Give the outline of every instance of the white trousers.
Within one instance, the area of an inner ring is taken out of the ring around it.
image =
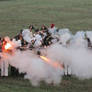
[[[1,64],[1,76],[8,76],[8,68],[9,66],[8,61],[6,61],[2,60],[0,66]]]
[[[72,73],[71,66],[70,66],[66,64],[64,66],[64,74],[67,75],[71,75]]]

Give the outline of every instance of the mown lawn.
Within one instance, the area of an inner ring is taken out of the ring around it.
[[[0,92],[92,92],[92,79],[88,80],[84,80],[82,81],[81,79],[81,81],[73,77],[72,78],[68,77],[64,77],[60,85],[56,86],[52,85],[47,85],[43,83],[42,82],[41,86],[35,87],[32,86],[28,80],[24,80],[23,78],[15,77],[9,77],[7,78],[0,78]]]
[[[15,36],[18,32],[19,34],[20,29],[25,28],[26,28],[30,25],[28,24],[33,24],[34,26],[39,27],[43,24],[47,25],[49,28],[49,26],[51,23],[55,23],[57,27],[62,28],[68,28],[74,33],[79,30],[92,30],[92,0],[0,0],[0,36],[5,36],[7,35],[11,37]],[[0,77],[0,92],[92,92],[92,79],[86,80],[79,80],[75,78],[64,77],[60,85],[59,86],[47,85],[43,83],[38,87],[33,87],[28,80],[24,80],[23,78],[16,77],[12,77],[4,78]]]
[[[23,28],[27,28],[29,24],[32,24],[36,26],[36,27],[40,27],[42,24],[46,24],[48,27],[51,23],[55,23],[57,27],[62,28],[68,28],[74,33],[79,30],[92,30],[92,0],[0,0],[0,36],[5,36],[7,35],[11,37],[15,36],[18,32],[19,34],[19,30]]]

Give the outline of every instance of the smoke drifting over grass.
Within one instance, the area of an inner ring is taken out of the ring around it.
[[[89,50],[85,48],[75,48],[77,49],[73,48],[67,48],[63,47],[58,44],[54,44],[56,45],[52,46],[49,48],[48,49],[47,53],[48,57],[49,57],[54,60],[61,62],[59,63],[64,63],[70,66],[72,71],[72,75],[74,75],[81,79],[92,78],[92,70],[91,72],[92,68],[92,52]],[[56,54],[51,54],[54,53]]]
[[[22,52],[18,51],[11,59],[10,57],[10,64],[20,70],[19,71],[19,72],[26,73],[25,78],[30,80],[32,84],[36,86],[37,85],[38,85],[40,81],[44,81],[49,84],[49,83],[58,84],[61,82],[61,77],[63,74],[63,68],[62,70],[58,68],[55,68],[42,60],[39,56],[35,55],[33,52],[29,51]]]
[[[83,38],[85,38],[84,32],[79,32],[75,34],[77,35],[72,35],[71,33],[67,32],[64,34],[60,34],[61,36],[60,35],[61,39],[63,37],[65,38],[65,42],[60,39],[60,41],[54,44],[49,47],[48,46],[45,50],[41,50],[42,55],[45,56],[51,60],[51,61],[70,66],[71,67],[72,75],[74,75],[80,79],[87,79],[92,78],[92,53],[91,49],[88,49],[87,46],[87,41]],[[19,69],[19,72],[25,73],[25,78],[30,80],[32,84],[32,85],[36,86],[39,85],[40,81],[43,81],[49,84],[51,83],[56,84],[54,85],[60,84],[62,77],[64,74],[64,69],[56,68],[49,64],[45,62],[36,54],[32,51],[26,50],[28,51],[19,52],[21,51],[16,51],[14,56],[13,54],[12,58],[10,55],[9,61],[10,65],[14,66],[15,68]],[[69,39],[70,43],[67,47],[67,42]],[[59,44],[63,42],[65,44],[61,45],[63,44]],[[89,37],[90,39],[90,34]],[[68,38],[66,37],[69,36]],[[70,36],[71,34],[71,38]]]

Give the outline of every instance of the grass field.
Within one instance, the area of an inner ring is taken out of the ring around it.
[[[32,24],[36,26],[36,27],[40,27],[43,23],[44,24],[48,26],[52,23],[55,23],[57,27],[62,28],[68,28],[74,33],[79,30],[92,30],[92,0],[0,0],[0,36],[5,36],[7,35],[11,37],[15,36],[18,32],[19,34],[20,29],[25,28],[27,28],[29,24]],[[0,92],[92,92],[92,79],[88,80],[81,80],[81,81],[75,78],[64,77],[60,85],[59,86],[55,86],[43,84],[39,87],[34,87],[30,84],[28,80],[25,80],[21,78],[13,78],[9,77],[7,78],[0,78]]]
[[[36,26],[36,27],[40,27],[42,24],[46,24],[48,27],[51,23],[55,23],[57,27],[62,28],[68,28],[74,33],[79,30],[92,30],[92,0],[0,0],[0,36],[4,36],[9,35],[11,37],[12,37],[18,33],[20,29],[25,28],[27,28],[29,24],[32,24]]]
[[[40,87],[34,87],[30,84],[28,80],[24,80],[21,78],[13,78],[9,77],[7,78],[0,78],[0,92],[92,92],[92,79],[90,80],[79,81],[79,80],[75,78],[65,77],[63,78],[62,82],[59,86],[55,86],[43,84],[42,83]]]

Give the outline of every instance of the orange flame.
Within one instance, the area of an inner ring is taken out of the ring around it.
[[[10,43],[7,43],[5,46],[5,50],[11,49],[12,47]]]
[[[13,45],[11,42],[6,42],[8,43],[4,43],[2,47],[3,52],[6,53],[13,55],[14,54],[14,50]]]
[[[40,58],[44,60],[46,62],[52,66],[56,68],[60,68],[60,69],[64,68],[63,65],[58,63],[59,62],[54,62],[44,56],[40,56]]]

